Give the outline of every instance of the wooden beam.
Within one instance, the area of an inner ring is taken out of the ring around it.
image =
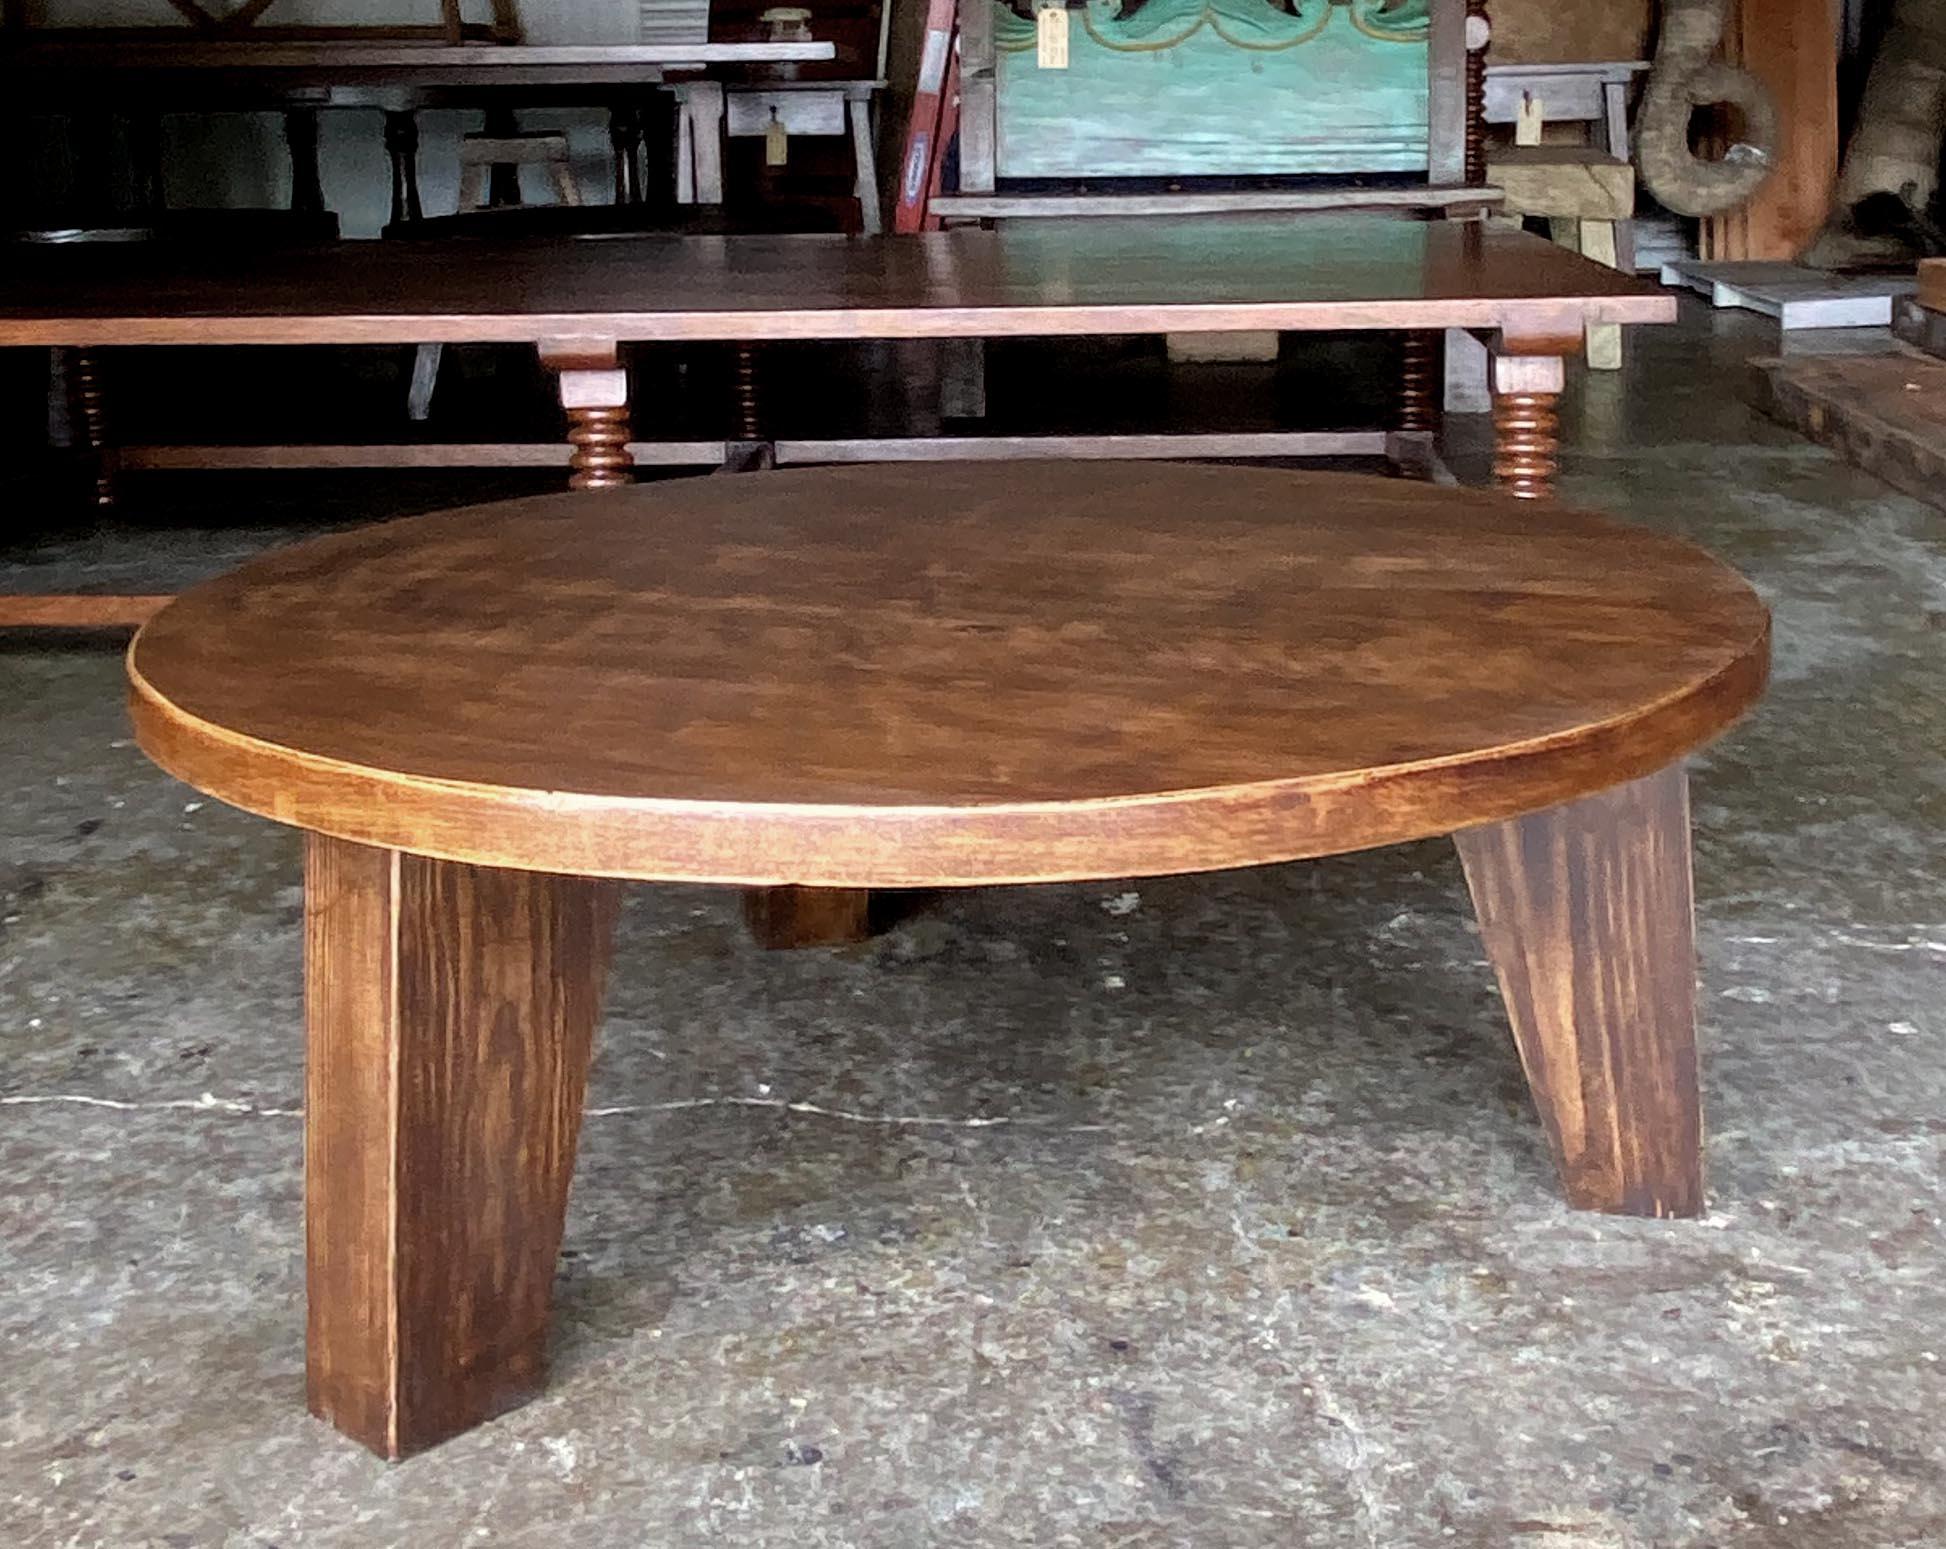
[[[147,445],[118,448],[118,467],[123,470],[246,469],[256,470],[527,467],[548,468],[568,466],[572,450],[566,443],[385,443],[343,445],[306,443],[253,445]],[[636,465],[711,467],[722,463],[726,444],[720,440],[697,441],[628,443],[628,452]]]
[[[1826,224],[1839,168],[1837,96],[1838,22],[1833,0],[1736,0],[1725,29],[1723,57],[1753,71],[1764,83],[1775,99],[1781,135],[1773,174],[1745,206],[1702,222],[1702,257],[1712,260],[1789,260],[1802,251]]]
[[[929,202],[940,215],[958,219],[993,219],[1229,215],[1396,210],[1406,215],[1470,213],[1500,204],[1502,195],[1497,186],[1456,184],[1394,188],[1310,188],[1182,193],[1073,194],[1069,193],[995,193],[944,195]],[[962,115],[962,137],[968,120]]]
[[[1428,44],[1428,180],[1435,184],[1464,182],[1466,177],[1467,119],[1467,54],[1466,37],[1467,7],[1464,0],[1439,0],[1432,8]]]
[[[0,594],[0,628],[61,628],[88,629],[137,628],[172,598],[168,595],[146,594]]]
[[[1512,215],[1614,221],[1630,220],[1634,212],[1635,176],[1632,164],[1593,146],[1546,145],[1499,147],[1488,158],[1488,177],[1503,192],[1505,213]]]

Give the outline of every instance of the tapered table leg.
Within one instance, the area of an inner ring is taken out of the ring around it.
[[[1694,1216],[1703,1210],[1702,1137],[1695,1031],[1695,972],[1689,814],[1685,772],[1680,766],[1553,809],[1455,835],[1487,949],[1495,967],[1522,1062],[1570,1203],[1578,1208],[1651,1216]]]
[[[311,834],[306,860],[308,1388],[311,1411],[383,1456],[397,1458],[464,1430],[531,1397],[543,1380],[551,1292],[615,913],[616,884],[444,862]]]

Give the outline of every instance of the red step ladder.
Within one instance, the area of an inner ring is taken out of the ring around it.
[[[928,0],[928,13],[916,87],[901,161],[893,230],[899,234],[939,229],[939,219],[930,213],[930,201],[939,191],[946,153],[959,124],[959,70],[956,19],[957,0]]]

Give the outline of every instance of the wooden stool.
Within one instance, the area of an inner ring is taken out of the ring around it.
[[[567,135],[558,129],[507,133],[469,133],[460,141],[459,162],[461,170],[458,206],[461,210],[488,208],[490,200],[490,174],[494,168],[536,165],[546,168],[559,204],[574,206],[583,203],[573,175]]]
[[[1645,62],[1615,62],[1487,65],[1481,118],[1488,125],[1519,125],[1525,111],[1537,107],[1543,122],[1587,125],[1591,141],[1613,160],[1626,163],[1632,159],[1627,97],[1634,77],[1650,68]],[[1444,400],[1449,413],[1487,413],[1492,405],[1485,350],[1464,330],[1448,333]],[[1596,231],[1586,255],[1633,274],[1635,266],[1632,199],[1630,211],[1612,220],[1613,259],[1604,233]],[[1599,330],[1588,361],[1619,360],[1618,335],[1612,346]],[[1578,224],[1571,233],[1565,225],[1557,234],[1563,245],[1582,252],[1583,230]]]
[[[459,152],[461,174],[458,195],[459,213],[493,208],[493,179],[500,168],[512,169],[517,176],[519,166],[538,165],[547,169],[559,206],[578,207],[583,203],[573,173],[567,136],[562,130],[513,131],[467,133],[462,139]],[[408,416],[419,423],[427,420],[443,356],[442,344],[418,345],[408,392]],[[501,207],[521,208],[517,181],[513,184],[514,197]]]
[[[1492,64],[1486,69],[1483,115],[1486,124],[1518,125],[1524,108],[1538,102],[1543,120],[1549,124],[1571,123],[1586,125],[1591,142],[1622,163],[1633,160],[1627,99],[1634,79],[1650,70],[1646,61],[1613,61],[1592,63]],[[1633,211],[1616,222],[1616,245],[1624,272],[1633,272]]]
[[[720,205],[724,200],[723,151],[727,137],[763,137],[778,129],[786,136],[850,136],[854,163],[854,190],[863,234],[875,235],[883,232],[870,114],[872,95],[885,84],[881,81],[806,81],[772,81],[748,86],[708,81],[681,82],[669,87],[677,101],[676,201],[680,204]]]
[[[543,1382],[549,1307],[620,879],[816,890],[849,919],[864,891],[1136,877],[1262,865],[1454,834],[1530,1088],[1570,1204],[1639,1215],[1692,1216],[1703,1209],[1686,755],[1730,725],[1762,692],[1769,618],[1744,581],[1688,543],[1557,506],[1404,481],[1202,465],[1048,463],[825,468],[541,497],[389,523],[300,545],[191,591],[152,618],[128,653],[136,737],[162,767],[221,800],[306,830],[308,1385],[313,1411],[388,1457],[421,1449],[522,1401]]]
[[[1635,174],[1631,163],[1594,147],[1545,144],[1503,147],[1489,153],[1488,179],[1504,191],[1503,215],[1516,219],[1532,216],[1548,219],[1551,237],[1559,244],[1607,266],[1632,272],[1633,252],[1623,250],[1616,235],[1631,220],[1635,201]],[[1618,370],[1623,362],[1620,326],[1595,322],[1586,326],[1586,362],[1592,370]]]

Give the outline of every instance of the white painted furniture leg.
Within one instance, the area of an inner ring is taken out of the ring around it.
[[[1489,381],[1489,356],[1487,346],[1466,329],[1447,329],[1445,336],[1445,380],[1444,405],[1446,414],[1489,414],[1492,408],[1492,396]]]
[[[860,206],[862,230],[867,235],[880,235],[883,230],[870,117],[870,102],[866,99],[852,96],[847,101],[855,164],[855,191]]]
[[[687,93],[691,119],[691,144],[694,172],[694,203],[720,206],[724,202],[723,157],[725,126],[725,94],[721,83],[699,82],[691,85]]]

